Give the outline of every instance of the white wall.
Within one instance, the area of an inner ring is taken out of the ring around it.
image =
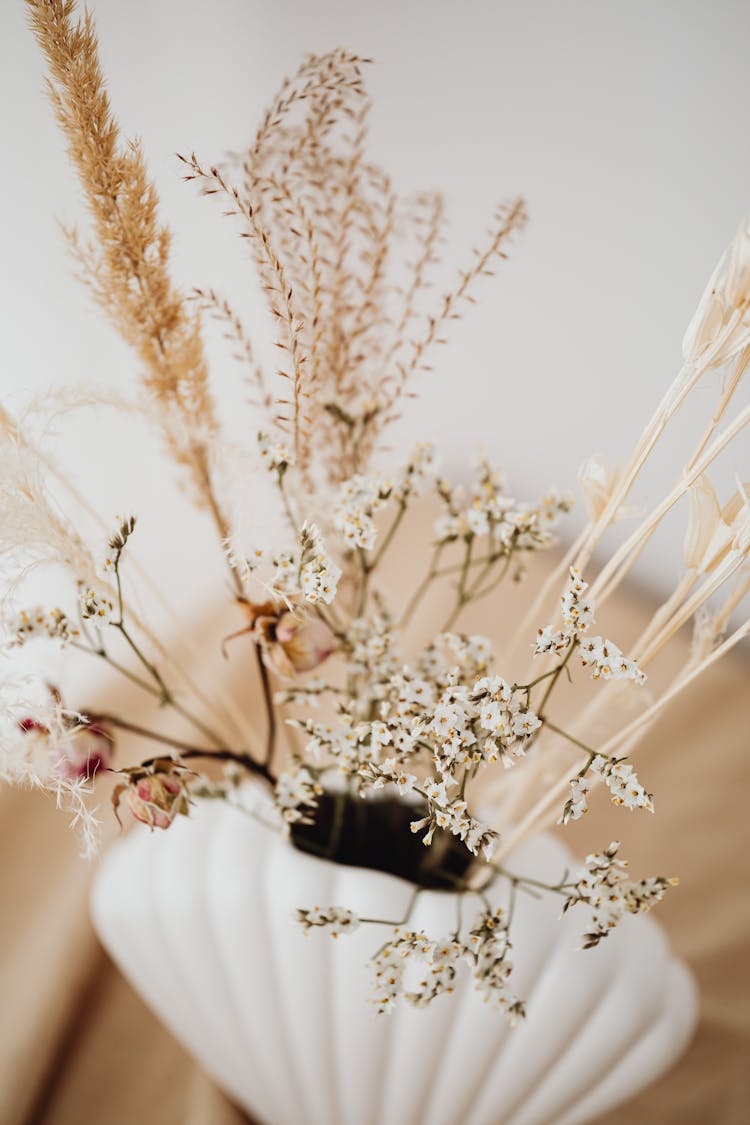
[[[552,482],[573,487],[577,464],[590,451],[625,454],[657,397],[679,367],[681,335],[711,269],[750,202],[750,138],[748,134],[750,5],[739,0],[677,0],[488,2],[308,0],[92,0],[114,103],[127,133],[140,133],[177,239],[177,270],[184,283],[213,283],[242,295],[250,273],[225,222],[180,181],[175,151],[195,149],[210,161],[247,140],[270,93],[304,53],[341,44],[377,58],[371,74],[374,149],[404,191],[436,186],[445,189],[454,221],[451,254],[480,236],[495,199],[521,191],[528,199],[532,223],[479,308],[461,324],[405,430],[443,442],[450,465],[458,465],[460,451],[481,441],[507,469],[519,493],[532,493]],[[74,283],[54,219],[80,216],[75,185],[41,87],[42,66],[19,0],[0,0],[0,103],[3,107],[4,172],[0,186],[2,389],[18,405],[31,392],[72,380],[125,388],[134,378],[134,362]],[[185,508],[171,493],[156,447],[122,422],[115,428],[129,443],[127,458],[112,455],[110,439],[87,415],[74,423],[65,454],[105,511],[136,507],[149,519],[156,544],[166,503],[175,525]],[[688,414],[669,456],[662,456],[642,498],[670,480],[675,457],[711,399],[705,390]],[[679,566],[681,528],[675,522],[670,543],[645,562],[641,575],[657,585],[672,579]],[[750,447],[746,440],[729,459],[724,478],[748,470]],[[208,551],[195,539],[191,584],[200,591],[199,564]],[[234,375],[221,369],[218,390]]]

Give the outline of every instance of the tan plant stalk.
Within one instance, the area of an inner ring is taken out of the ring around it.
[[[738,572],[745,562],[745,557],[742,552],[737,551],[730,553],[727,557],[717,568],[668,620],[657,630],[643,650],[640,657],[640,666],[646,666],[652,661],[679,630],[685,624],[706,604],[713,594],[717,592],[722,585]]]
[[[203,309],[225,327],[224,338],[237,349],[233,356],[247,367],[251,385],[258,396],[258,402],[261,407],[268,409],[272,403],[272,398],[266,384],[265,374],[261,365],[257,360],[251,340],[244,326],[241,318],[227,298],[219,295],[213,288],[203,289],[195,287],[192,293]]]
[[[445,205],[443,197],[438,193],[422,195],[416,200],[417,222],[423,230],[419,230],[418,250],[416,258],[411,268],[411,277],[408,287],[404,290],[401,315],[395,328],[391,344],[383,358],[384,369],[390,370],[395,356],[406,346],[408,329],[415,317],[417,299],[427,284],[427,277],[430,267],[438,263],[437,248],[445,220]],[[423,209],[426,213],[423,219],[420,213]]]
[[[641,549],[670,510],[697,480],[704,474],[719,455],[750,422],[750,406],[746,406],[722,432],[718,434],[697,460],[693,460],[692,467],[684,471],[679,481],[661,502],[652,511],[613,554],[592,584],[591,593],[600,605],[610,595],[630,568],[629,557],[634,550]]]
[[[684,575],[673,591],[653,615],[647,626],[638,639],[631,647],[631,651],[635,660],[641,664],[650,644],[660,633],[687,596],[693,589],[700,576],[698,570],[690,570]]]
[[[203,649],[179,625],[180,617],[166,600],[162,591],[135,558],[131,556],[127,564],[166,612],[172,625],[169,649],[160,641],[141,615],[125,600],[129,618],[177,677],[203,705],[207,713],[223,722],[229,722],[242,739],[254,739],[256,733],[247,716],[235,702],[230,692],[221,685],[208,697],[185,667],[174,655],[174,645],[178,644],[188,651],[193,663],[197,664],[204,655]],[[55,462],[39,445],[31,442],[15,420],[0,406],[0,431],[28,451],[30,458],[64,490],[79,510],[87,515],[101,530],[104,539],[112,530]],[[89,554],[82,556],[89,560],[89,573],[75,575],[94,581],[94,563]],[[64,533],[73,545],[75,541],[70,532],[70,522],[66,516]],[[216,693],[223,698],[223,712],[217,708]],[[56,559],[65,558],[64,550],[58,549]]]
[[[704,433],[686,467],[688,471],[692,468],[703,452],[708,443],[718,427],[727,409],[738,386],[750,363],[750,347],[744,349],[737,359],[722,391],[716,408],[708,424]]]
[[[676,678],[675,682],[656,702],[597,749],[603,755],[618,753],[633,746],[668,705],[710,667],[750,635],[750,619],[738,627],[729,637],[695,665]],[[502,859],[527,835],[551,822],[557,814],[559,806],[569,785],[570,768],[567,768],[555,783],[546,785],[544,794],[503,839],[497,853],[498,859]],[[546,752],[552,748],[548,746]]]
[[[282,326],[282,337],[276,344],[288,357],[292,371],[280,368],[276,374],[291,382],[291,399],[284,397],[277,400],[282,409],[290,408],[290,413],[280,413],[276,419],[284,426],[291,426],[293,446],[296,458],[300,454],[304,423],[308,421],[305,411],[305,401],[309,396],[307,372],[307,358],[302,339],[303,320],[297,309],[294,290],[287,277],[284,266],[274,246],[269,231],[260,223],[257,210],[252,203],[242,199],[238,189],[229,185],[217,167],[203,168],[194,153],[189,157],[179,157],[190,168],[184,179],[203,181],[202,193],[206,195],[221,193],[229,200],[228,216],[238,215],[244,219],[246,226],[244,236],[252,241],[257,263],[275,320]]]
[[[246,172],[244,188],[244,195],[262,218],[264,207],[269,204],[272,212],[268,222],[273,224],[282,250],[290,252],[285,254],[287,266],[301,311],[301,329],[306,332],[305,343],[309,365],[309,387],[311,391],[316,387],[321,360],[321,345],[326,323],[324,312],[324,262],[317,230],[307,203],[301,193],[293,191],[290,183],[271,173],[252,177]]]
[[[451,320],[456,318],[463,303],[472,300],[472,290],[475,282],[482,276],[491,276],[490,264],[494,257],[504,259],[507,255],[506,247],[512,237],[525,226],[527,219],[524,200],[518,198],[499,209],[486,247],[482,250],[474,250],[475,259],[471,266],[461,273],[458,285],[444,296],[441,306],[436,314],[428,317],[427,326],[421,337],[414,341],[411,356],[400,368],[393,380],[393,385],[386,398],[386,421],[394,417],[399,402],[412,376],[421,371],[428,371],[427,358],[432,346],[445,342],[440,334]]]
[[[361,67],[371,61],[341,49],[337,49],[325,55],[310,54],[292,78],[286,78],[263,116],[253,144],[244,157],[244,163],[249,170],[253,170],[262,162],[268,147],[274,145],[291,111],[301,102],[314,102],[315,112],[311,115],[318,126],[310,129],[308,136],[312,145],[318,142],[323,124],[346,97],[353,94],[360,97],[364,94],[361,72]]]
[[[666,392],[639,440],[629,462],[601,514],[590,526],[584,544],[576,560],[577,567],[582,570],[586,567],[596,547],[613,520],[670,421],[703,374],[703,370],[691,369],[685,364]]]
[[[219,430],[208,385],[208,374],[200,333],[200,322],[184,296],[174,287],[169,273],[170,232],[159,220],[157,191],[149,179],[140,143],[124,140],[112,111],[100,63],[96,31],[90,13],[77,20],[75,0],[26,0],[32,27],[47,60],[49,93],[88,207],[96,241],[82,248],[75,234],[70,235],[73,250],[81,255],[85,276],[97,300],[125,340],[133,346],[143,364],[144,384],[159,407],[168,442],[177,460],[188,469],[197,500],[210,511],[222,535],[229,529],[212,489],[210,445]]]

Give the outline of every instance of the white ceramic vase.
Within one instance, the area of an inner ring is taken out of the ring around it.
[[[181,818],[166,832],[135,830],[115,844],[104,858],[92,890],[93,919],[103,944],[146,1003],[237,1103],[263,1125],[572,1125],[590,1121],[644,1087],[670,1066],[684,1048],[696,1023],[696,991],[686,968],[671,955],[660,928],[648,917],[631,917],[598,948],[583,952],[577,947],[585,918],[572,910],[560,921],[557,896],[519,895],[512,929],[515,992],[527,1002],[527,1018],[512,1029],[503,1015],[483,1002],[464,973],[454,996],[439,997],[427,1011],[401,1007],[391,1015],[379,1015],[364,1001],[370,990],[368,960],[389,931],[369,925],[337,941],[322,933],[306,937],[291,918],[294,907],[342,905],[371,916],[400,919],[411,896],[411,885],[388,874],[335,864],[303,854],[248,814],[219,802],[202,802],[188,820]],[[556,881],[571,859],[557,839],[541,835],[526,843],[508,862],[509,869]],[[409,925],[442,937],[455,927],[456,901],[451,893],[421,893]]]

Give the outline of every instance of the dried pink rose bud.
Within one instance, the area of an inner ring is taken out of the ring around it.
[[[61,760],[58,766],[59,772],[70,781],[94,778],[98,771],[108,769],[112,761],[114,745],[113,735],[105,725],[97,722],[92,722],[76,732],[74,736],[63,747]]]
[[[285,675],[310,671],[318,666],[329,657],[336,647],[335,638],[329,626],[318,617],[307,615],[300,617],[290,612],[285,612],[279,619],[274,630],[274,640],[268,646],[269,660],[280,674]]]
[[[177,816],[188,814],[188,796],[184,782],[177,771],[160,770],[131,782],[127,789],[126,798],[132,814],[138,820],[154,828],[166,829],[171,825]]]
[[[260,604],[239,600],[248,621],[247,627],[226,637],[224,642],[250,632],[262,651],[265,662],[284,678],[293,678],[296,673],[307,672],[319,666],[337,648],[334,633],[321,618],[302,609],[291,609],[272,601]]]
[[[54,761],[54,769],[62,777],[70,781],[93,779],[98,771],[109,768],[113,757],[114,741],[113,735],[105,724],[92,720],[82,726],[78,725],[79,720],[65,720],[58,742],[50,728],[36,718],[29,716],[19,720],[19,728],[27,735],[43,740],[48,753]]]
[[[21,731],[25,733],[31,733],[50,734],[49,729],[43,724],[33,717],[25,717],[19,721],[18,725]]]

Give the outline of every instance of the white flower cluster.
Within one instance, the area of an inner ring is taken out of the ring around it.
[[[589,855],[585,860],[587,873],[577,881],[574,892],[565,900],[564,911],[582,902],[592,910],[592,928],[583,935],[583,948],[594,947],[613,930],[625,915],[645,912],[662,899],[668,888],[677,884],[679,880],[660,877],[650,877],[636,882],[627,878],[627,862],[617,859],[619,842],[614,841],[603,852]]]
[[[342,570],[327,553],[317,526],[313,523],[305,523],[300,532],[301,555],[299,580],[302,593],[307,601],[313,604],[321,601],[329,605],[334,599]]]
[[[429,846],[437,829],[448,831],[460,839],[475,857],[481,850],[487,860],[491,859],[499,838],[498,833],[484,825],[469,814],[466,801],[460,798],[450,798],[447,793],[445,783],[430,780],[424,783],[419,791],[426,797],[429,809],[428,815],[410,823],[411,830],[415,833],[427,828],[423,840],[424,846]]]
[[[435,449],[431,443],[423,442],[416,446],[410,459],[393,480],[384,478],[377,472],[369,474],[356,474],[341,486],[333,510],[333,525],[343,536],[347,547],[371,550],[375,545],[377,534],[374,515],[393,499],[404,506],[412,496],[420,495],[429,476],[435,471]]]
[[[570,796],[564,807],[558,824],[566,825],[571,820],[579,820],[588,810],[587,798],[592,785],[592,779],[585,774],[579,774],[570,780]]]
[[[374,973],[374,993],[372,1000],[380,1014],[393,1012],[400,996],[414,1007],[424,1008],[440,995],[453,993],[459,965],[463,962],[469,966],[477,989],[486,1001],[504,1008],[512,1024],[525,1014],[524,1006],[511,991],[508,984],[512,971],[509,955],[511,948],[504,911],[484,912],[477,920],[467,940],[462,940],[457,934],[443,941],[433,941],[423,932],[397,929],[393,938],[384,945],[372,961]],[[410,988],[409,969],[413,969],[414,985]]]
[[[118,525],[116,530],[107,542],[106,547],[100,558],[100,569],[103,574],[110,574],[114,571],[116,564],[135,529],[136,523],[136,517],[131,515],[124,518],[118,517]]]
[[[362,689],[352,701],[339,705],[339,721],[334,724],[315,723],[309,718],[298,723],[310,736],[305,752],[317,762],[327,758],[363,788],[379,788],[391,781],[400,793],[415,792],[428,806],[412,823],[413,832],[424,831],[423,842],[429,846],[437,830],[445,830],[460,839],[472,854],[491,857],[498,835],[471,815],[463,795],[466,781],[487,764],[502,761],[507,768],[521,759],[542,722],[529,707],[527,691],[513,687],[498,676],[484,676],[494,657],[485,637],[444,634],[420,656],[415,669],[398,663],[393,635],[385,620],[373,623],[357,622],[350,632],[351,664],[361,678]],[[417,760],[430,771],[418,781],[413,769]]]
[[[436,942],[429,939],[425,933],[397,929],[394,937],[381,948],[371,962],[374,974],[372,1002],[380,1013],[390,1013],[394,1010],[399,996],[403,994],[405,1001],[418,1008],[424,1008],[441,993],[451,993],[454,989],[457,966],[464,951],[462,944],[455,940]],[[421,979],[412,990],[405,991],[405,977],[409,968],[416,965],[420,968],[417,974]]]
[[[111,600],[103,593],[92,588],[82,588],[79,594],[79,608],[81,616],[84,620],[91,620],[98,626],[104,626],[111,622],[114,611],[114,606]]]
[[[369,551],[374,545],[376,540],[375,513],[383,507],[393,490],[393,483],[383,479],[377,474],[356,474],[342,485],[333,509],[333,525],[343,536],[347,547],[351,548],[358,547]]]
[[[353,933],[360,925],[359,918],[351,911],[343,907],[332,906],[324,910],[317,907],[310,909],[299,909],[295,911],[295,919],[303,928],[307,934],[314,929],[318,929],[329,934],[336,939],[340,934]]]
[[[527,550],[540,549],[552,544],[550,532],[564,513],[570,511],[573,502],[571,498],[551,491],[535,504],[521,504],[506,494],[504,477],[484,456],[476,459],[476,475],[468,498],[463,488],[451,486],[446,480],[437,480],[437,490],[446,507],[446,513],[436,521],[435,532],[439,543],[447,543],[460,538],[489,536],[492,550],[518,547]]]
[[[580,640],[579,655],[584,666],[593,668],[592,677],[596,679],[611,680],[631,680],[640,686],[646,682],[646,675],[638,666],[636,662],[624,656],[620,649],[612,642],[597,636]]]
[[[434,650],[447,649],[461,669],[463,676],[473,678],[483,676],[490,668],[495,660],[491,642],[487,637],[475,634],[471,635],[444,633],[437,637],[435,644],[426,651],[422,658],[420,669],[428,675],[428,667],[440,668],[440,659],[438,654],[438,664],[434,663]]]
[[[599,636],[589,637],[584,635],[594,620],[594,605],[585,595],[588,586],[578,569],[570,568],[570,584],[561,598],[562,610],[562,629],[556,630],[550,625],[539,629],[535,647],[535,655],[550,653],[560,654],[567,651],[573,643],[577,643],[579,655],[584,666],[593,668],[593,679],[610,679],[631,680],[640,685],[645,682],[646,676],[638,667],[635,661],[628,659],[614,643]]]
[[[308,719],[296,723],[311,736],[305,748],[308,755],[318,761],[324,752],[331,757],[341,771],[355,779],[361,776],[361,772],[365,766],[378,760],[381,749],[391,741],[391,734],[385,723],[378,721],[372,722],[366,721],[356,722],[348,711],[342,710],[340,714],[341,720],[338,726],[316,723]]]
[[[654,812],[653,795],[647,792],[638,779],[632,765],[624,761],[598,755],[591,762],[591,769],[603,779],[611,793],[613,803],[630,809],[643,808],[650,812]]]
[[[239,577],[244,584],[251,576],[255,574],[262,563],[264,558],[264,551],[260,548],[253,548],[247,552],[241,553],[233,548],[231,544],[226,544],[225,549],[225,556],[230,567]]]
[[[460,681],[454,669],[430,692],[424,682],[417,681],[420,702],[419,735],[428,741],[437,770],[443,781],[454,782],[460,768],[500,761],[508,768],[523,756],[529,743],[541,725],[541,720],[528,706],[527,693],[521,689],[515,689],[499,676],[479,676],[470,685]],[[406,681],[403,673],[398,682],[400,693],[398,715],[403,718],[402,701]]]
[[[277,704],[287,706],[297,706],[302,705],[306,707],[315,709],[319,707],[320,697],[328,691],[328,685],[322,679],[309,679],[303,684],[296,684],[291,687],[285,688],[275,693],[273,701]]]
[[[314,821],[305,810],[315,810],[318,805],[318,798],[322,792],[322,788],[308,768],[301,766],[294,771],[286,771],[280,774],[275,789],[275,805],[284,820],[288,823],[310,824]]]
[[[435,446],[429,442],[421,442],[416,445],[410,459],[401,471],[393,485],[392,496],[403,504],[412,496],[422,495],[427,479],[434,474],[437,465]]]
[[[63,644],[79,635],[79,631],[70,621],[65,613],[60,609],[46,610],[42,607],[38,606],[32,609],[21,610],[6,622],[5,626],[11,637],[10,645],[21,646],[28,640],[43,637],[60,640]]]
[[[525,1007],[508,986],[513,967],[509,955],[512,949],[509,933],[509,919],[501,907],[493,911],[487,911],[481,915],[471,932],[468,948],[474,959],[474,977],[476,986],[486,1002],[493,1002],[504,1008],[512,1025],[525,1015]]]
[[[262,461],[269,471],[276,472],[280,470],[285,470],[288,465],[294,463],[294,457],[290,450],[281,442],[273,440],[267,433],[261,432],[257,437],[259,451]]]
[[[611,793],[613,803],[630,809],[643,808],[650,812],[654,812],[653,795],[647,792],[637,778],[633,766],[623,760],[599,755],[595,755],[586,768],[587,772],[579,774],[570,781],[570,796],[564,807],[559,823],[566,824],[571,820],[578,820],[588,810],[587,797],[593,782],[587,771],[597,775],[604,781]]]
[[[381,614],[376,614],[371,620],[355,619],[349,627],[347,641],[350,647],[349,668],[352,674],[361,678],[366,689],[360,702],[361,713],[369,713],[371,702],[382,700],[387,693],[389,684],[401,665],[396,635],[389,620]]]

